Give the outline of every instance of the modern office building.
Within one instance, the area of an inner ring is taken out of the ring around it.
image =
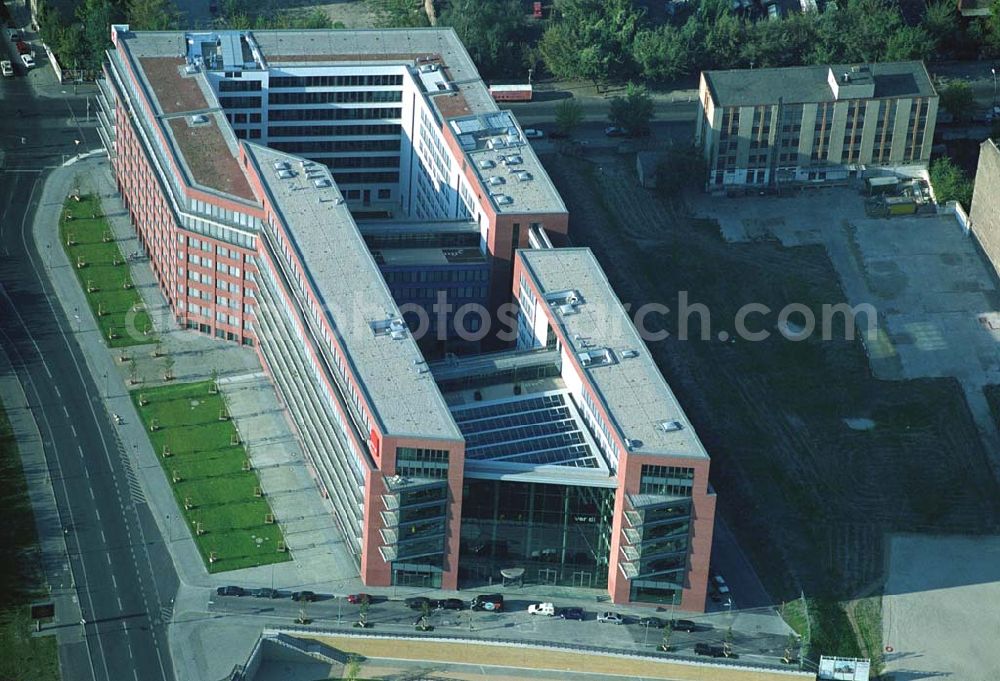
[[[930,156],[938,104],[937,93],[922,62],[890,62],[865,65],[837,65],[702,72],[700,80],[696,141],[702,149],[708,170],[707,187],[712,192],[734,187],[763,187],[789,183],[812,183],[859,177],[870,169],[926,167]]]
[[[553,248],[567,232],[566,210],[511,113],[498,110],[452,30],[135,32],[118,24],[101,83],[101,132],[121,194],[174,316],[184,327],[254,347],[293,422],[314,478],[368,585],[415,584],[451,589],[499,581],[501,570],[523,568],[527,580],[605,588],[616,602],[675,603],[683,609],[703,610],[715,499],[708,485],[709,458],[592,255],[588,250]],[[473,334],[488,334],[507,350],[464,356],[447,353],[452,342],[423,343],[438,324]],[[432,309],[442,292],[451,305],[485,301],[489,310],[512,300],[518,313],[489,318],[463,307],[443,312]],[[443,358],[428,363],[424,349]]]

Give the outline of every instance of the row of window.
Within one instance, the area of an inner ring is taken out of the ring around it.
[[[274,141],[268,145],[273,149],[301,155],[307,155],[314,152],[356,152],[399,151],[401,146],[399,138],[391,140],[350,140],[334,141],[328,140],[306,141],[290,141],[286,142]]]
[[[387,271],[383,273],[385,281],[390,283],[463,282],[488,281],[489,273],[487,269],[469,270],[465,269],[455,270],[437,270],[429,271],[422,269],[418,271],[411,270],[399,271]]]
[[[226,116],[230,123],[235,124],[260,123],[262,119],[261,113],[227,113]]]
[[[220,103],[223,108],[261,108],[261,98],[249,96],[225,96],[219,98]]]
[[[402,74],[370,74],[368,75],[330,75],[308,76],[272,76],[269,80],[269,88],[310,87],[335,87],[358,86],[402,86],[403,78]]]
[[[398,135],[402,132],[399,124],[359,124],[357,125],[312,125],[290,126],[268,126],[268,137],[296,137],[319,136]]]
[[[268,97],[268,103],[272,105],[291,104],[329,104],[352,103],[381,103],[402,102],[401,91],[393,90],[391,91],[348,91],[296,92],[269,92]]]
[[[355,173],[334,173],[333,178],[338,185],[357,184],[398,184],[399,180],[399,172],[359,172]]]
[[[219,82],[219,92],[248,92],[261,91],[262,82],[258,80],[223,80]]]

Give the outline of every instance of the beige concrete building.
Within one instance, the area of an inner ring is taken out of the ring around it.
[[[987,257],[996,273],[1000,277],[1000,150],[992,139],[988,139],[981,143],[970,213],[970,229],[979,245]]]
[[[733,186],[766,186],[784,183],[805,183],[841,180],[861,174],[875,166],[880,168],[926,166],[930,156],[939,97],[922,62],[892,62],[867,65],[835,65],[701,72],[696,137],[703,150],[708,168],[708,188],[717,192]]]

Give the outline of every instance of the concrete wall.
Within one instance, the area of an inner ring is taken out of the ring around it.
[[[981,144],[970,214],[971,231],[999,277],[1000,275],[1000,151],[992,140],[988,139]]]

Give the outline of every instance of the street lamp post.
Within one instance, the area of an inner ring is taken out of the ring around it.
[[[997,104],[997,71],[996,67],[991,67],[991,72],[993,79],[994,84],[993,99],[992,106],[995,108]],[[991,111],[992,114],[992,108]]]

